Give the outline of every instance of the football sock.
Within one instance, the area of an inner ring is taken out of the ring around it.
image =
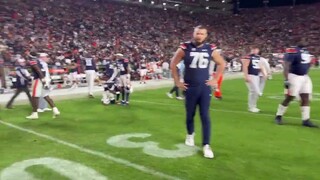
[[[121,93],[122,97],[122,101],[126,100],[125,99],[125,92],[123,90]]]
[[[279,116],[283,116],[285,113],[288,107],[286,106],[281,105],[283,104],[279,104],[278,109],[276,115]]]
[[[310,106],[301,106],[301,110],[302,120],[309,120],[310,118]]]

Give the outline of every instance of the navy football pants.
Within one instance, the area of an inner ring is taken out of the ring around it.
[[[202,131],[203,145],[210,144],[211,126],[210,122],[209,109],[211,98],[211,87],[210,87],[205,84],[202,85],[193,87],[188,87],[188,88],[185,93],[185,97],[186,101],[185,100],[186,114],[186,121],[187,131],[190,136],[194,131],[194,118],[196,111],[197,105],[199,105],[200,116],[202,124]]]

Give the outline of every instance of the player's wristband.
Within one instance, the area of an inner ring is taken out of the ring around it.
[[[287,89],[289,89],[290,85],[290,82],[287,80],[285,80],[284,83],[284,87]]]

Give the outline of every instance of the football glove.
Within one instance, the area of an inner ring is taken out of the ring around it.
[[[290,85],[290,82],[287,80],[285,80],[284,83],[284,87],[287,89],[289,89]]]

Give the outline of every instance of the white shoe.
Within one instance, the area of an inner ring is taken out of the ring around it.
[[[175,98],[178,100],[184,100],[186,98],[179,96]]]
[[[168,93],[165,94],[170,98],[173,98],[172,94],[168,92]]]
[[[48,108],[44,108],[43,111],[52,111],[52,109]]]
[[[253,113],[259,113],[260,111],[260,109],[256,108],[250,108],[249,111]]]
[[[214,154],[212,150],[208,144],[206,145],[204,145],[203,148],[204,157],[206,158],[210,158],[210,159],[214,158]]]
[[[60,113],[57,107],[54,107],[53,110],[53,118],[54,118],[60,115]]]
[[[37,109],[38,114],[39,113],[43,113],[45,111],[42,109]]]
[[[28,119],[38,119],[38,113],[37,112],[33,112],[31,115],[26,117]]]
[[[188,146],[195,146],[194,139],[194,133],[190,135],[186,135],[186,137],[185,144]]]

